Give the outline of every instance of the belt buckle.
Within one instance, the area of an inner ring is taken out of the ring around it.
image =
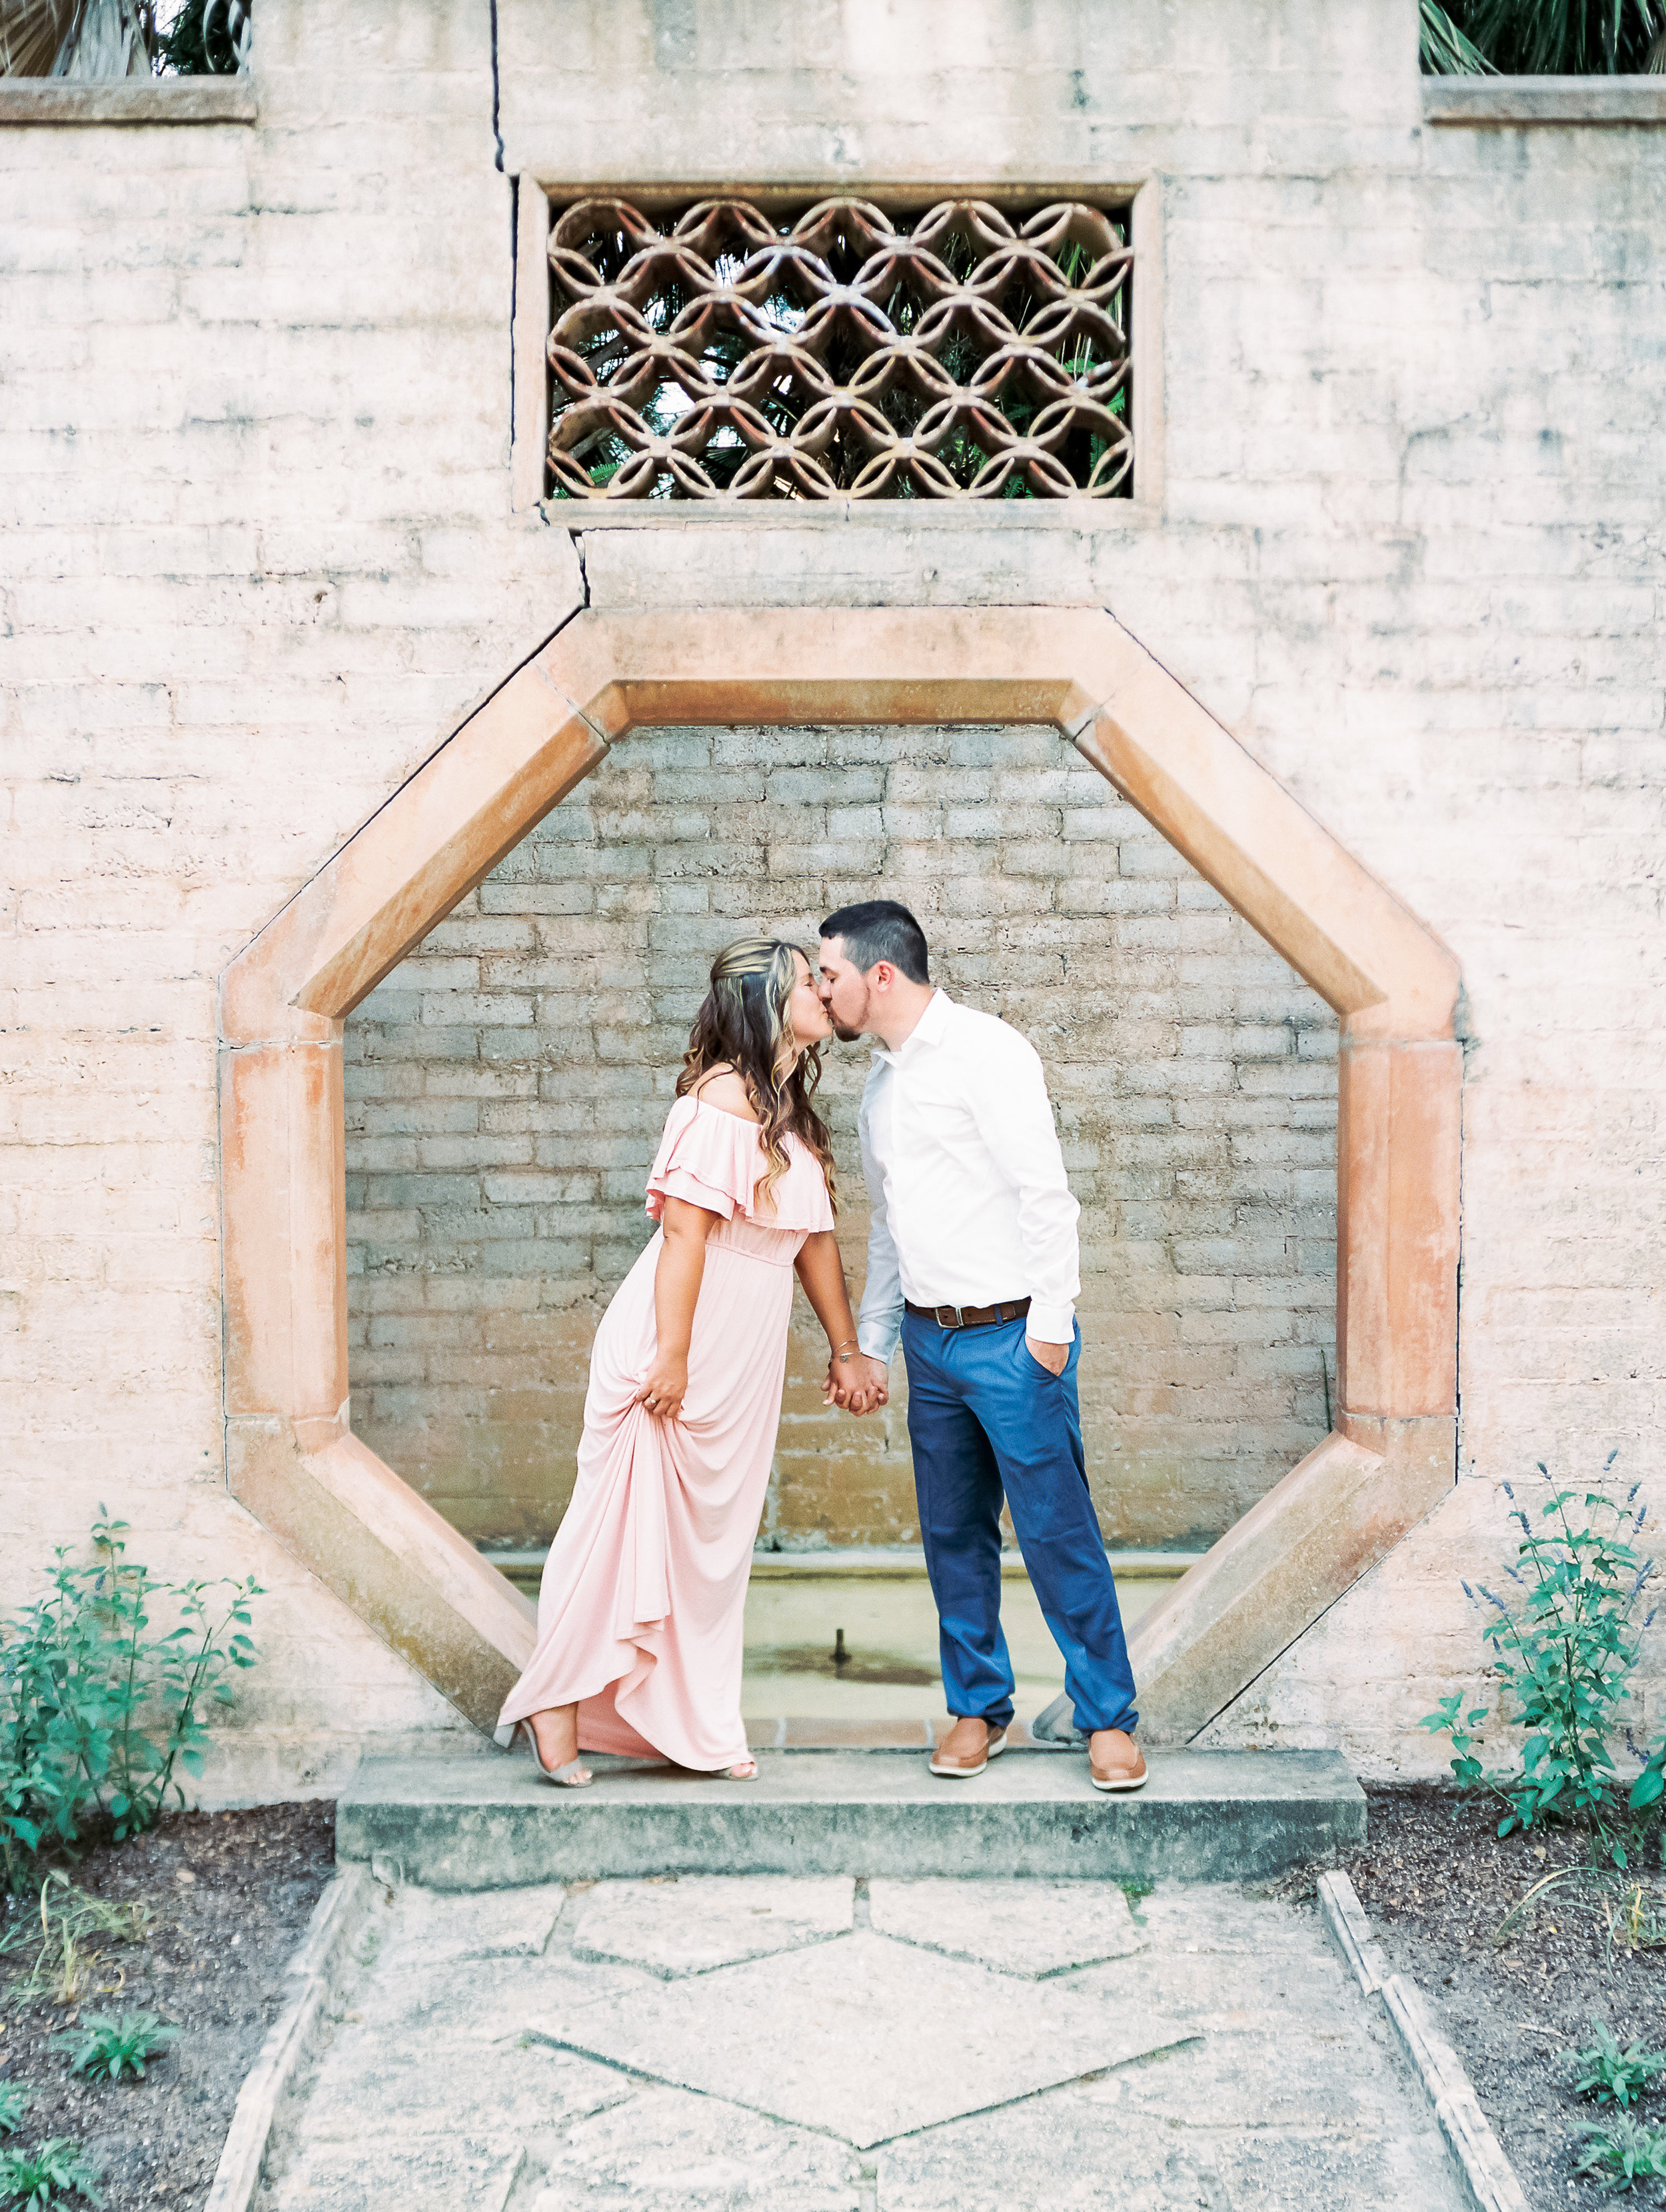
[[[964,1309],[958,1305],[940,1306],[936,1310],[940,1327],[961,1328],[965,1326],[963,1317]],[[955,1316],[952,1323],[942,1321],[941,1316],[945,1312],[951,1313]]]

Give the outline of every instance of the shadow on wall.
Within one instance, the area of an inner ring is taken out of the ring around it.
[[[355,1431],[471,1540],[532,1547],[548,1542],[569,1495],[590,1340],[603,1304],[650,1234],[641,1191],[710,957],[727,938],[765,923],[805,930],[842,900],[892,891],[921,913],[944,987],[1021,1028],[1045,1060],[1073,1186],[1083,1206],[1082,1395],[1090,1476],[1107,1540],[1116,1547],[1197,1548],[1229,1527],[1325,1433],[1334,1364],[1336,1023],[1329,1010],[1076,751],[1049,729],[643,731],[622,744],[364,1002],[346,1025],[350,1357]],[[819,1332],[800,1298],[765,1537],[787,1547],[916,1540],[903,1389],[885,1416],[858,1425],[821,1409]],[[854,1133],[866,1053],[835,1046],[823,1088],[841,1171],[841,1231],[854,1290],[860,1286],[867,1220]]]

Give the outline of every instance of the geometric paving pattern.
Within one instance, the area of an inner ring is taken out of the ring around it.
[[[630,1962],[666,1980],[708,1971],[849,1932],[852,1925],[854,1883],[850,1877],[681,1876],[655,1881],[601,1881],[578,1899],[571,1953],[577,1959]]]
[[[983,1968],[867,1932],[670,1985],[649,1986],[611,2004],[535,2022],[530,2033],[555,2046],[837,2136],[860,2148],[1107,2069],[1189,2039],[1189,2030],[1145,2002],[1111,2005],[1069,1990],[1041,1990]]]
[[[873,1879],[870,1884],[871,1925],[885,1935],[1032,1980],[1139,1952],[1146,1942],[1121,1888],[1110,1882]]]
[[[565,1892],[559,1885],[537,1885],[498,1894],[441,1896],[419,1891],[405,1893],[405,1936],[432,1965],[459,1960],[542,1956],[567,1902]]]
[[[282,2118],[258,2209],[264,2212],[1461,2212],[1465,2203],[1427,2103],[1310,1909],[1250,1897],[1232,1885],[1165,1885],[1131,1905],[1114,1885],[1027,1881],[836,1882],[687,1878],[572,1886],[560,1911],[555,1887],[459,1897],[401,1890],[379,1916],[360,1981]],[[587,1957],[586,1924],[605,1954]]]

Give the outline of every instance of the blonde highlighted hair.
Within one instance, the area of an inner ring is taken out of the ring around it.
[[[835,1176],[829,1133],[810,1102],[821,1074],[818,1045],[802,1046],[793,1033],[789,1002],[799,981],[794,956],[804,957],[814,975],[816,959],[807,950],[781,939],[760,935],[739,939],[720,952],[710,970],[709,988],[696,1014],[676,1090],[678,1097],[689,1094],[712,1070],[727,1066],[740,1078],[757,1120],[768,1166],[763,1182],[766,1197],[791,1164],[784,1139],[788,1132],[798,1136],[823,1167],[830,1200],[835,1199]]]

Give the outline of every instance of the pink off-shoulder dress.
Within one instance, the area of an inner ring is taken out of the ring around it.
[[[594,1338],[575,1492],[547,1559],[540,1587],[538,1645],[502,1711],[500,1735],[519,1717],[576,1701],[582,1749],[662,1756],[692,1769],[722,1769],[748,1756],[740,1706],[744,1601],[780,1418],[795,1258],[808,1235],[834,1226],[825,1177],[815,1155],[789,1134],[789,1165],[768,1202],[758,1187],[768,1166],[756,1125],[687,1096],[672,1105],[648,1186],[647,1212],[659,1221],[667,1196],[684,1200],[721,1217],[710,1233],[690,1346],[688,1389],[680,1415],[666,1420],[631,1402],[657,1350],[654,1278],[664,1237],[654,1235],[611,1302]]]

